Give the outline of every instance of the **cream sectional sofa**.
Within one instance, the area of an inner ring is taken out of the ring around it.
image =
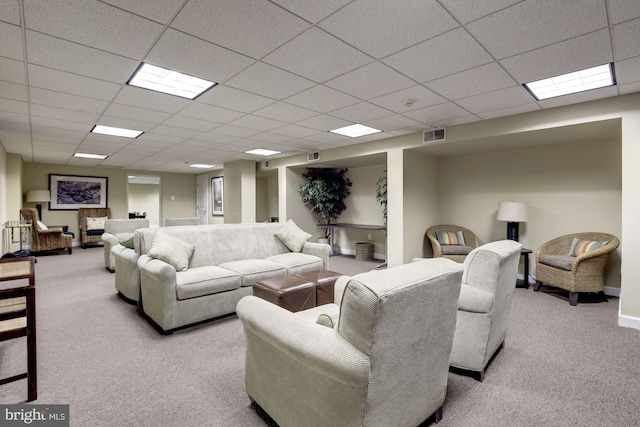
[[[149,219],[107,219],[105,222],[104,232],[101,237],[104,245],[104,256],[105,266],[110,272],[115,272],[115,258],[111,251],[113,247],[133,237],[134,231],[141,228],[149,228]]]
[[[144,313],[163,333],[170,333],[175,329],[235,312],[236,305],[243,296],[251,295],[253,282],[273,277],[328,268],[329,245],[304,241],[298,252],[290,250],[277,236],[286,225],[275,223],[251,224],[167,227],[137,230],[134,234],[134,244],[140,254],[137,263],[140,275],[140,292]],[[167,251],[171,257],[183,247],[193,247],[192,254],[187,258],[186,269],[182,270],[169,263],[157,250],[160,239],[172,250]],[[116,274],[120,272],[117,265]]]

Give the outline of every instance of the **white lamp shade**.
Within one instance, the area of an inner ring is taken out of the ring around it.
[[[521,202],[500,202],[497,215],[497,221],[516,222],[526,222],[529,220],[528,209],[528,204]]]
[[[50,191],[48,190],[30,190],[27,192],[26,201],[29,202],[49,202],[50,200]]]

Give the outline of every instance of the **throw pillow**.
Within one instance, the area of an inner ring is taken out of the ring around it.
[[[297,226],[293,220],[289,219],[282,228],[281,228],[275,233],[276,237],[292,251],[295,252],[300,252],[305,243],[312,237],[312,235],[304,231]]]
[[[607,244],[609,241],[604,241],[602,242],[598,241],[582,240],[584,239],[574,238],[572,242],[571,247],[569,252],[569,256],[573,256],[576,257],[585,253],[599,248]]]
[[[120,242],[119,243],[123,246],[130,249],[134,249],[133,237],[132,237],[128,239]]]
[[[188,269],[189,259],[193,254],[195,247],[190,244],[170,235],[160,231],[155,232],[148,254],[152,258],[161,260],[173,266],[178,271],[184,271]]]
[[[38,229],[43,230],[48,230],[48,228],[45,224],[40,221],[37,221]]]
[[[439,241],[441,245],[465,245],[464,236],[462,231],[452,232],[437,231],[436,233]]]
[[[87,230],[103,230],[105,226],[105,224],[107,217],[87,217],[86,220],[87,226]]]

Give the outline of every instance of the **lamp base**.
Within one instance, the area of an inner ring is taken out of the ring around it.
[[[519,236],[519,223],[517,222],[508,222],[507,225],[507,238],[508,240],[512,240],[518,242]]]

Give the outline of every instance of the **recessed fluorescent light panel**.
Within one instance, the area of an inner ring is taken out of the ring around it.
[[[355,124],[348,126],[328,131],[330,132],[350,137],[354,138],[381,132],[383,131],[366,126],[359,124]]]
[[[252,150],[244,152],[247,154],[251,154],[265,156],[269,156],[277,154],[279,154],[282,152],[264,149],[254,149]]]
[[[78,152],[74,154],[74,157],[78,158],[97,159],[103,160],[107,158],[109,156],[105,155],[103,155],[84,153],[80,153]]]
[[[93,133],[115,136],[131,138],[136,138],[144,132],[142,131],[132,130],[128,129],[112,127],[100,125],[95,125],[91,131]]]
[[[215,167],[215,165],[205,164],[190,164],[189,167],[196,168],[201,168],[206,169]]]
[[[142,63],[127,83],[130,85],[191,99],[194,99],[209,89],[217,84],[217,83],[173,71],[146,63]]]
[[[603,65],[594,67],[528,83],[522,85],[538,100],[542,100],[554,97],[576,93],[609,86],[616,85],[613,64],[605,64]]]

